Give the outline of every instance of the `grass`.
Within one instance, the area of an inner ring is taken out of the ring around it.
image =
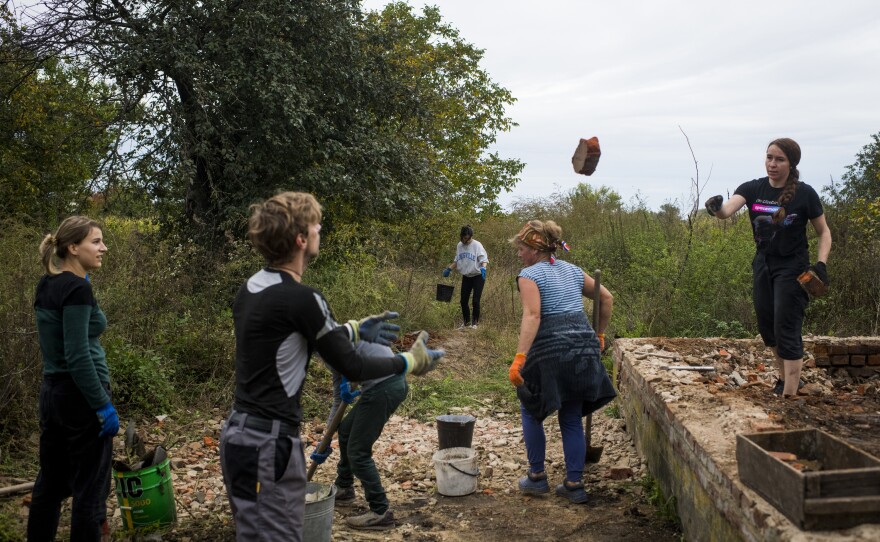
[[[656,480],[652,476],[646,475],[637,483],[643,488],[646,499],[655,509],[659,518],[668,523],[675,525],[679,531],[682,527],[681,522],[676,509],[677,508],[675,496],[666,497]]]

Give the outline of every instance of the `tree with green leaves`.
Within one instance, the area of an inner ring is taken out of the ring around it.
[[[42,59],[19,45],[21,33],[6,7],[0,6],[0,119],[0,214],[43,224],[55,222],[60,216],[81,210],[90,204],[90,199],[102,177],[103,167],[114,137],[108,126],[115,113],[115,108],[108,100],[108,86],[90,80],[86,72],[64,64],[56,59]]]
[[[227,233],[241,234],[248,203],[284,188],[314,192],[337,219],[383,218],[392,221],[433,213],[457,202],[490,207],[499,190],[512,186],[522,164],[487,153],[496,132],[513,126],[502,111],[513,99],[479,68],[480,51],[468,45],[430,9],[423,18],[413,16],[403,4],[389,6],[382,15],[363,17],[357,0],[282,2],[274,0],[205,0],[201,2],[94,0],[77,1],[45,0],[29,29],[29,45],[47,55],[68,55],[113,84],[128,139],[122,147],[130,152],[114,164],[135,174],[125,176],[148,188],[157,202],[180,204],[189,224],[220,239]]]

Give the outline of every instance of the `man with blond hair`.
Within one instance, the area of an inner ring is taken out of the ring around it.
[[[301,396],[311,354],[316,351],[334,369],[351,381],[363,381],[388,375],[408,373],[423,375],[435,367],[444,351],[427,349],[427,333],[423,331],[408,352],[384,356],[367,356],[356,351],[355,346],[361,340],[372,342],[390,339],[400,327],[387,323],[396,313],[385,313],[340,325],[334,319],[326,300],[319,291],[301,283],[302,276],[319,251],[321,224],[321,207],[313,196],[307,193],[283,192],[251,207],[248,236],[255,249],[265,258],[266,266],[248,279],[239,289],[233,307],[236,344],[235,365],[236,381],[233,409],[221,433],[221,464],[239,541],[301,540],[305,507],[306,470],[300,431],[302,417]]]

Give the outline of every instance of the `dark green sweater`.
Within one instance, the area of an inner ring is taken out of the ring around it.
[[[63,272],[58,275],[44,275],[38,284],[34,303],[39,340],[43,358],[43,375],[58,375],[69,374],[83,394],[92,408],[97,409],[111,401],[102,384],[109,384],[110,376],[105,354],[98,337],[107,327],[106,317],[98,306],[88,281],[70,272]]]

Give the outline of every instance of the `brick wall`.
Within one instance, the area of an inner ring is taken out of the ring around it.
[[[874,337],[855,337],[843,338],[821,337],[813,337],[804,339],[805,350],[811,352],[815,360],[816,366],[829,369],[844,368],[860,374],[866,370],[871,371],[880,370],[880,338]]]

